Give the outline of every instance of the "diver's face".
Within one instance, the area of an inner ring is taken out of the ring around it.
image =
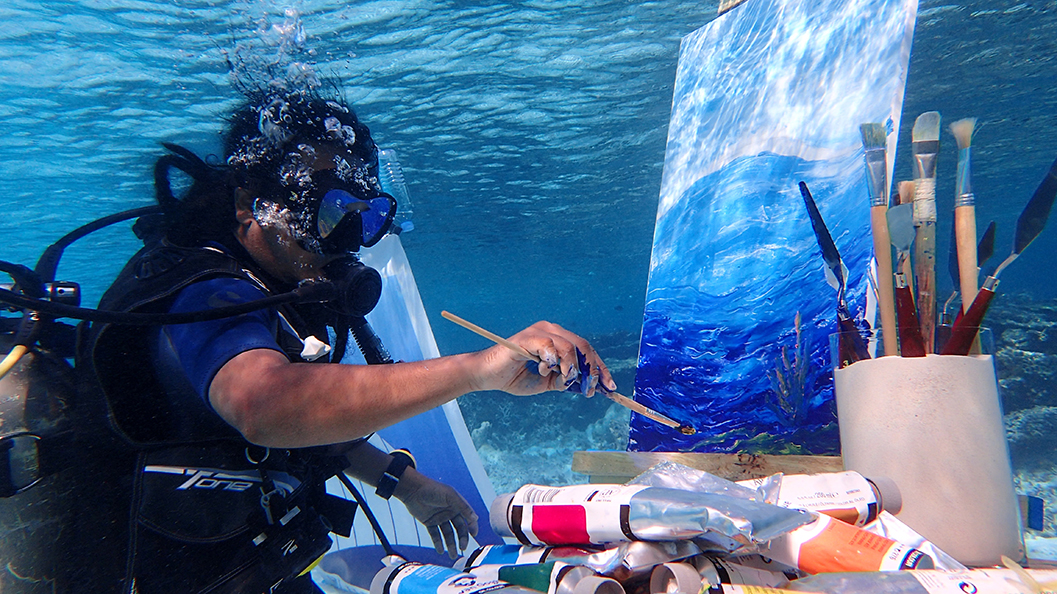
[[[243,193],[237,201],[237,213],[240,224],[239,240],[259,265],[272,276],[290,285],[304,280],[323,277],[322,268],[339,255],[321,253],[316,238],[304,228],[312,218],[276,199],[254,196],[240,189]],[[318,172],[339,171],[361,161],[343,146],[322,143],[314,144],[300,144],[295,151],[289,154],[280,173],[281,180],[290,192],[290,201],[295,203],[312,185],[312,175]]]
[[[378,194],[377,176],[368,165],[341,143],[299,143],[285,155],[278,171],[278,181],[282,188],[279,198],[292,213],[291,234],[306,250],[321,253],[355,251],[361,246],[356,237],[329,236],[338,221],[333,219],[342,217],[346,211],[320,207],[324,203],[329,207],[334,205],[324,197],[331,190],[338,189],[347,197],[370,197]]]
[[[322,277],[322,268],[335,257],[304,250],[294,236],[291,225],[292,214],[280,204],[261,198],[255,199],[245,191],[236,212],[240,224],[237,235],[240,242],[247,250],[257,264],[269,274],[283,282],[293,285],[305,280]]]

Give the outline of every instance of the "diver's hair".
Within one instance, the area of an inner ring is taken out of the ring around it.
[[[155,167],[156,196],[164,211],[164,236],[176,245],[195,246],[212,241],[234,247],[233,232],[237,227],[235,212],[235,189],[241,187],[257,195],[280,198],[282,190],[280,172],[285,155],[300,143],[319,141],[327,142],[344,141],[352,153],[373,169],[377,169],[377,149],[368,129],[347,106],[309,92],[282,93],[253,91],[246,92],[248,100],[231,115],[224,138],[224,164],[211,166],[181,146],[166,144],[171,153],[160,158]],[[173,196],[167,173],[174,167],[186,173],[194,180],[182,200]]]
[[[224,152],[227,164],[237,183],[253,191],[275,190],[283,185],[280,178],[283,161],[286,155],[303,142],[342,142],[348,146],[351,153],[373,169],[377,168],[377,148],[366,125],[359,120],[353,110],[342,103],[322,97],[310,91],[298,91],[282,94],[259,91],[248,91],[249,101],[233,113],[224,141]]]
[[[162,143],[171,152],[157,160],[154,170],[156,200],[163,210],[162,228],[145,221],[137,232],[148,244],[154,239],[163,236],[176,245],[193,246],[216,240],[224,245],[231,245],[232,232],[236,226],[233,191],[227,168],[208,164],[188,149],[174,144]],[[173,192],[169,173],[175,168],[190,176],[191,184],[182,198],[177,198]]]

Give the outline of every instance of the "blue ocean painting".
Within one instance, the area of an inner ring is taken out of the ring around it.
[[[868,267],[872,254],[867,191],[859,124],[879,121],[887,126],[889,155],[894,155],[917,7],[916,0],[751,0],[682,40],[650,268],[635,388],[635,399],[697,429],[697,435],[686,436],[638,416],[632,419],[628,449],[646,451],[738,451],[830,454],[839,451],[827,336],[836,330],[836,291],[827,285],[823,263],[797,184],[802,180],[808,184],[850,272],[847,296],[851,309],[867,322]]]

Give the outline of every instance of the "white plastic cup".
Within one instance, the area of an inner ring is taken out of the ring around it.
[[[844,467],[867,476],[884,476],[893,480],[901,492],[903,504],[898,518],[966,566],[999,565],[1002,554],[1018,561],[1024,558],[1023,540],[992,355],[948,356],[930,354],[925,357],[882,357],[858,362],[834,371],[836,401]],[[991,351],[989,331],[981,334],[984,353]],[[831,336],[831,349],[836,347],[837,335]]]

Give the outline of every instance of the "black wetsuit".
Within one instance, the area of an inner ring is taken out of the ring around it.
[[[155,351],[159,327],[98,324],[81,330],[78,364],[81,385],[77,416],[78,436],[76,486],[83,511],[64,534],[66,569],[63,592],[232,593],[283,592],[317,592],[307,575],[293,578],[330,547],[329,531],[348,533],[354,507],[325,493],[323,482],[344,466],[343,452],[361,442],[340,447],[275,450],[252,445],[207,407],[188,407],[165,379]],[[134,256],[100,303],[102,310],[166,313],[180,292],[192,284],[219,278],[244,279],[271,293],[261,274],[224,250],[157,245]],[[318,306],[282,307],[278,316],[289,323],[275,326],[276,341],[291,361],[302,361],[300,335],[327,339],[326,326],[332,316]]]

